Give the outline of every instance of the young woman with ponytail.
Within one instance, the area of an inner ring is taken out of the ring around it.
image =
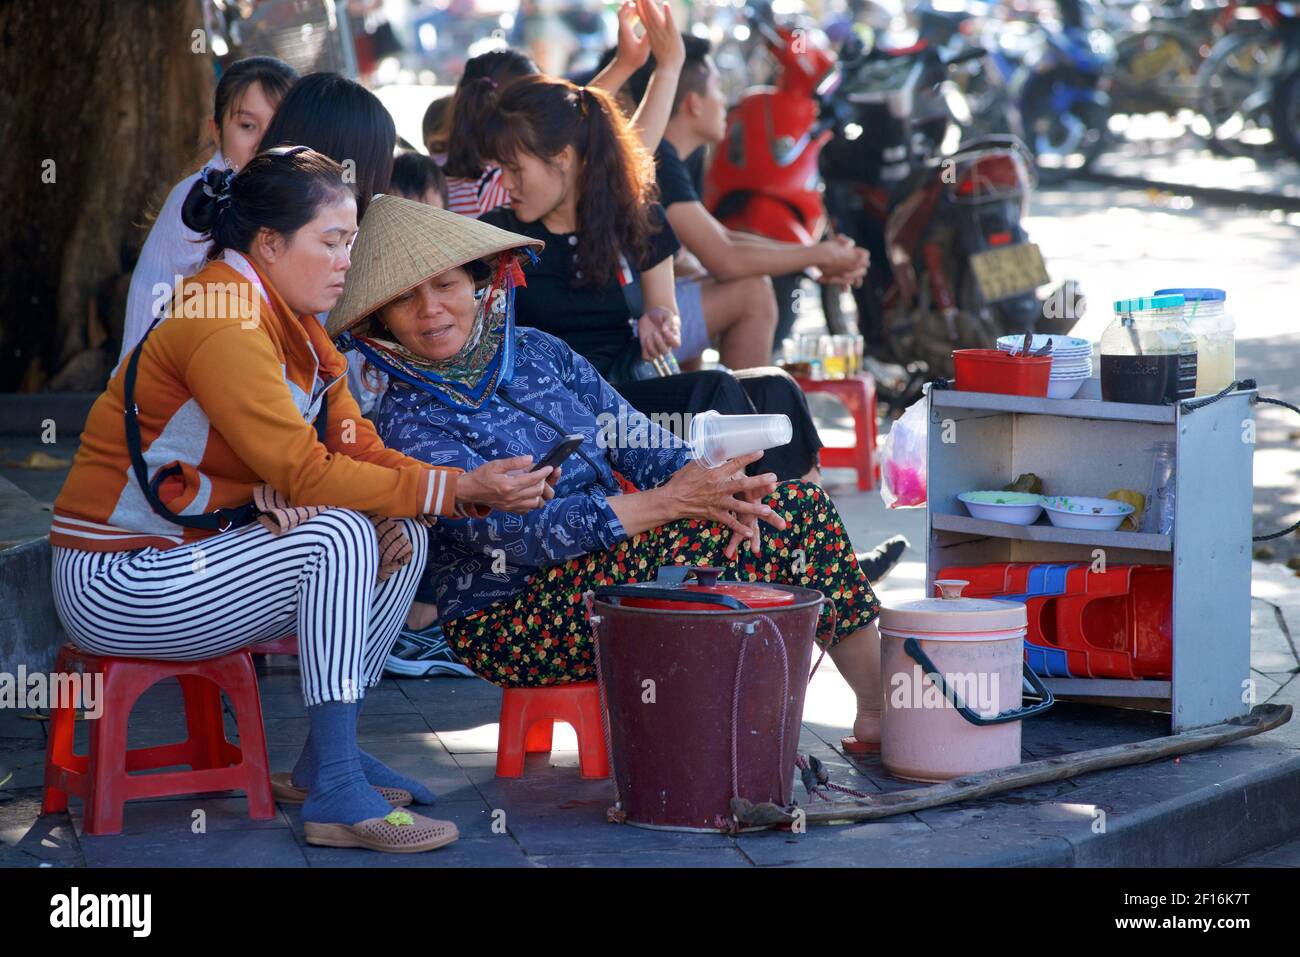
[[[443,168],[449,182],[449,210],[475,218],[509,204],[509,196],[501,181],[501,171],[480,155],[481,126],[495,97],[512,83],[526,77],[541,75],[535,63],[528,56],[508,48],[484,53],[469,60],[457,86],[447,134],[447,158]],[[676,27],[670,5],[652,0],[629,0],[620,7],[617,51],[612,61],[589,85],[615,94],[654,54],[656,66],[630,124],[650,151],[656,149],[668,121],[685,54],[684,43]],[[639,20],[645,31],[638,36],[633,26]]]
[[[672,258],[679,246],[655,197],[655,172],[652,154],[632,131],[611,96],[604,91],[538,76],[522,79],[485,99],[479,150],[501,166],[512,206],[483,216],[484,221],[546,242],[537,262],[523,264],[528,286],[516,290],[518,322],[556,335],[586,359],[642,413],[675,415],[684,425],[686,415],[713,409],[726,413],[783,412],[791,417],[795,436],[789,445],[768,451],[752,470],[773,472],[782,480],[817,477],[817,454],[821,445],[804,397],[792,379],[777,370],[707,371],[640,379],[628,374],[628,358],[656,360],[681,343]]]
[[[177,289],[167,320],[156,322],[117,370],[90,412],[72,468],[55,504],[52,528],[54,598],[61,623],[75,644],[95,654],[180,660],[213,658],[257,642],[297,634],[310,735],[293,774],[272,776],[278,800],[300,804],[308,843],[404,851],[433,849],[456,840],[456,826],[409,813],[393,821],[391,803],[432,802],[432,792],[359,750],[355,725],[366,690],[377,683],[427,562],[427,523],[436,516],[486,515],[491,507],[526,513],[549,498],[548,469],[509,475],[532,464],[529,457],[490,462],[471,471],[431,466],[385,447],[347,389],[344,360],[315,316],[331,309],[342,294],[357,226],[357,201],[339,163],[302,146],[261,152],[238,170],[207,170],[182,204],[185,224],[209,240],[207,264]]]

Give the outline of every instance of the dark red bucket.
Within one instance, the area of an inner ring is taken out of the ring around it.
[[[668,566],[655,583],[597,589],[591,613],[604,706],[607,712],[613,772],[626,822],[642,827],[711,832],[730,827],[732,797],[789,806],[805,695],[822,595],[815,590],[779,584],[714,582],[717,571]],[[694,585],[680,579],[696,570],[705,572]]]

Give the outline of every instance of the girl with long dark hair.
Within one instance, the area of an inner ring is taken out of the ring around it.
[[[491,108],[491,98],[517,80],[542,74],[532,59],[516,50],[504,49],[482,54],[469,60],[458,83],[446,138],[447,156],[443,169],[449,180],[449,210],[475,218],[509,203],[509,196],[501,182],[500,169],[485,159],[480,150],[482,124]],[[645,66],[653,53],[655,66],[630,125],[650,151],[656,148],[670,116],[674,95],[686,51],[669,3],[658,4],[655,0],[628,0],[619,9],[618,45],[611,62],[588,85],[615,94],[637,70]],[[638,36],[633,26],[638,19],[645,31]]]
[[[262,137],[260,148],[264,150],[279,145],[306,145],[343,166],[345,181],[355,186],[358,219],[363,217],[369,201],[375,194],[387,191],[392,171],[397,134],[393,118],[376,96],[360,84],[336,73],[315,73],[302,78],[288,91]]]
[[[656,199],[653,156],[631,129],[609,93],[561,80],[530,76],[486,97],[479,149],[501,166],[512,206],[483,216],[484,221],[546,242],[537,262],[523,264],[528,284],[517,291],[518,321],[556,335],[585,358],[642,413],[683,416],[711,409],[732,413],[783,412],[791,417],[795,437],[789,445],[769,451],[755,468],[776,473],[781,480],[815,477],[820,440],[802,393],[790,377],[773,368],[733,373],[710,371],[645,378],[644,360],[656,362],[681,343],[672,258],[679,246]]]

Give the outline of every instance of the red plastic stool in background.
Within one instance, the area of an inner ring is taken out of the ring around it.
[[[500,716],[496,776],[511,778],[523,776],[525,753],[547,752],[551,750],[554,721],[569,723],[577,734],[581,775],[585,778],[600,779],[609,777],[608,757],[601,714],[597,682],[578,682],[544,687],[504,689]]]
[[[844,404],[854,419],[855,427],[855,444],[847,447],[824,447],[819,455],[822,468],[855,468],[858,476],[857,486],[860,491],[871,490],[879,479],[879,464],[876,454],[877,431],[876,389],[874,379],[870,374],[861,373],[851,378],[836,380],[795,379],[805,394],[828,393]]]
[[[75,711],[73,701],[56,701],[52,709],[45,768],[42,813],[66,811],[71,794],[80,797],[84,805],[84,831],[89,834],[113,834],[121,832],[124,802],[135,799],[238,789],[247,793],[250,817],[259,820],[275,816],[262,716],[254,665],[246,648],[211,660],[173,661],[98,656],[66,644],[59,653],[55,673],[102,674],[102,715],[89,721],[89,752],[82,756],[74,752]],[[177,677],[182,689],[188,737],[184,742],[128,750],[128,719],[137,699],[158,681]],[[240,745],[231,744],[225,737],[221,692],[228,694],[236,714]],[[184,765],[192,770],[133,775],[129,772]]]

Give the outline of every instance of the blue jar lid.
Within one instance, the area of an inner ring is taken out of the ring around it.
[[[1117,300],[1114,303],[1114,309],[1116,313],[1144,311],[1160,309],[1181,308],[1186,304],[1182,294],[1168,294]]]
[[[1157,290],[1154,295],[1181,294],[1187,302],[1215,301],[1226,301],[1226,293],[1223,289],[1205,288],[1168,288]]]

